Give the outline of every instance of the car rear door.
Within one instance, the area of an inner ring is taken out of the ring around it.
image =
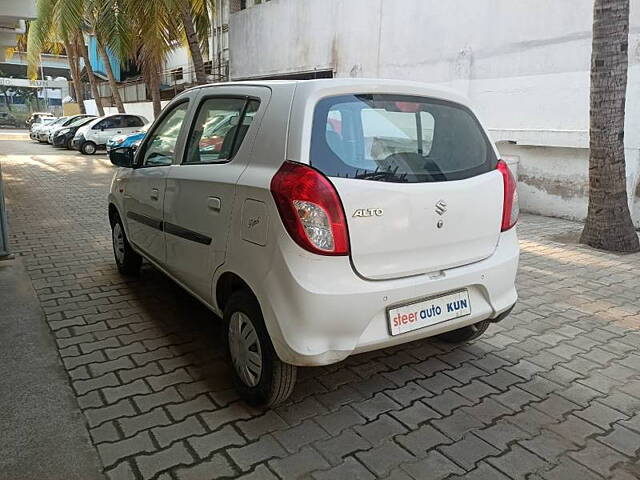
[[[467,108],[457,104],[421,97],[369,94],[326,98],[318,103],[315,112],[311,152],[311,165],[329,176],[342,200],[348,225],[352,263],[359,276],[373,280],[395,278],[434,272],[475,262],[492,255],[497,245],[501,229],[503,197],[503,176],[496,168],[497,159],[493,148],[475,117]]]
[[[166,260],[164,233],[163,210],[167,174],[179,151],[179,144],[184,141],[183,127],[188,111],[190,98],[188,94],[164,111],[152,129],[136,156],[137,165],[123,181],[125,214],[127,222],[129,240],[148,257],[162,266]]]
[[[225,260],[229,227],[234,203],[237,180],[250,161],[253,142],[258,125],[258,113],[267,106],[271,90],[261,87],[226,87],[203,92],[190,131],[182,164],[172,166],[168,177],[164,211],[167,252],[167,264],[170,271],[196,294],[206,300],[211,300],[211,284],[214,272]],[[212,138],[217,141],[220,136],[220,148],[212,148]],[[220,122],[221,118],[230,120],[234,127],[228,128],[228,122]]]

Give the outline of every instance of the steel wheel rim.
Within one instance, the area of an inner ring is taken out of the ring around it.
[[[228,340],[231,358],[235,369],[241,380],[249,387],[255,387],[260,381],[263,365],[261,347],[257,332],[251,321],[247,315],[241,312],[234,312],[231,316],[229,325]]]
[[[118,222],[114,227],[112,233],[113,244],[114,252],[116,259],[119,264],[123,264],[125,253],[125,244],[124,235],[121,227]]]
[[[95,151],[95,149],[93,145],[91,144],[87,144],[85,147],[85,152],[89,154],[93,154]]]

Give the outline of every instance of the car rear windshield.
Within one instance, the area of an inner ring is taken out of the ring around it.
[[[328,176],[392,182],[421,183],[464,179],[487,172],[495,168],[497,159],[489,141],[474,115],[466,107],[450,102],[423,97],[380,94],[359,94],[325,98],[318,103],[315,110],[311,146],[311,165]]]

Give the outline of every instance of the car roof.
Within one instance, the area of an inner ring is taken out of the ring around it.
[[[199,86],[194,89],[204,88],[234,86],[289,87],[296,90],[296,94],[302,93],[308,95],[325,91],[338,90],[353,93],[391,93],[426,96],[451,101],[465,105],[469,103],[468,98],[452,89],[432,84],[408,80],[372,78],[333,78],[331,79],[289,80],[247,80],[231,82],[224,82]]]

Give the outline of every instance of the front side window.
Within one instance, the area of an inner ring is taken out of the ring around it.
[[[226,162],[232,158],[239,148],[249,128],[258,109],[259,104],[257,100],[247,100],[239,98],[211,98],[204,101],[201,106],[193,129],[189,138],[187,154],[184,163],[191,164],[216,163]]]
[[[110,117],[103,120],[94,126],[93,129],[97,130],[108,129],[114,128],[115,123],[114,121],[114,117]]]
[[[473,114],[465,107],[454,103],[422,97],[376,94],[364,94],[332,97],[321,100],[315,108],[311,147],[311,164],[328,176],[394,182],[411,183],[459,180],[487,172],[495,168],[497,160],[488,139]]]
[[[175,158],[177,141],[188,109],[188,102],[184,102],[177,106],[165,116],[158,126],[152,132],[147,142],[142,161],[142,165],[147,166],[168,166],[172,164]]]

